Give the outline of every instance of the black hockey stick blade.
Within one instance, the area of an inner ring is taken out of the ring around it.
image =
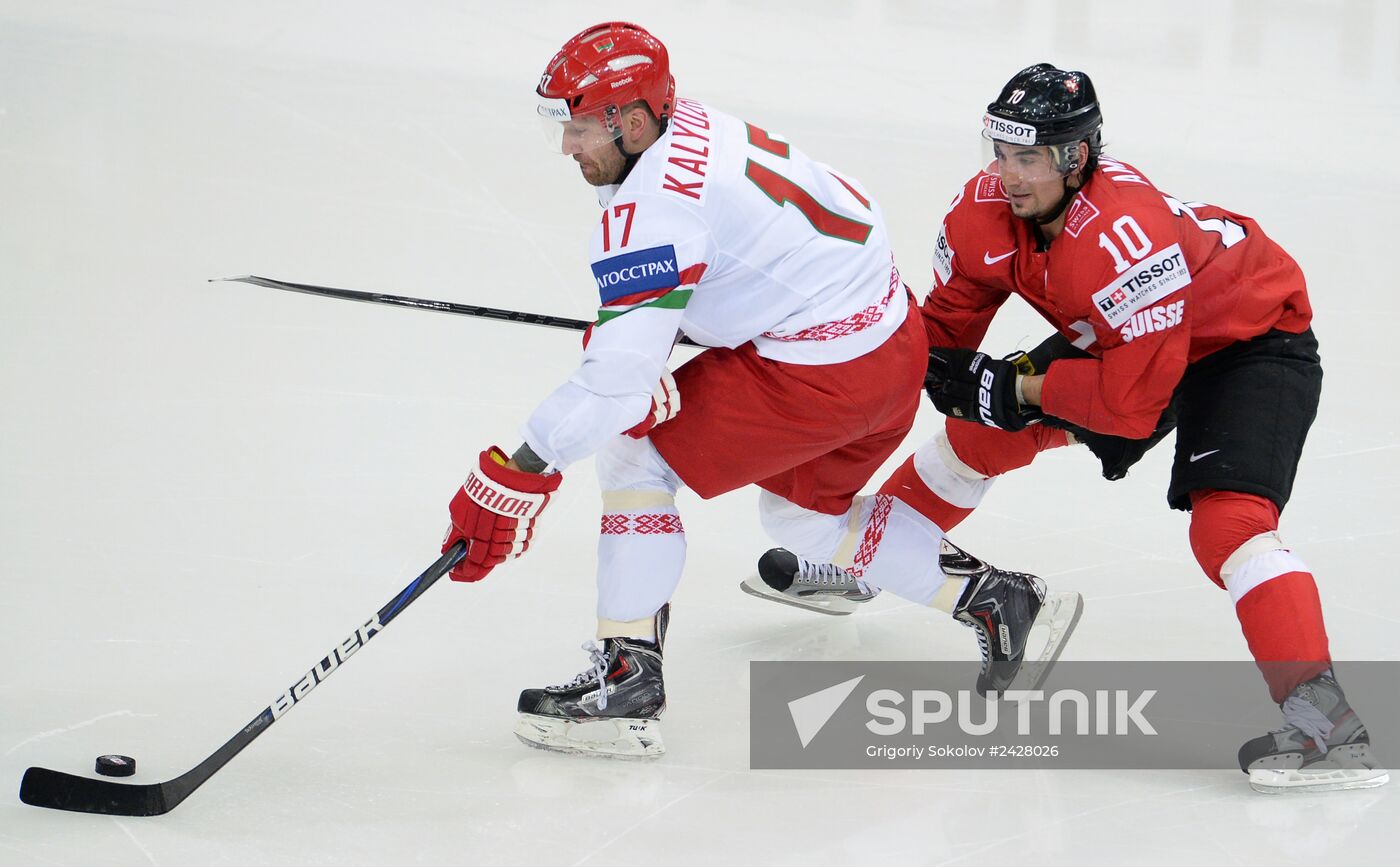
[[[167,813],[180,803],[283,715],[299,704],[304,697],[380,631],[395,617],[461,560],[466,551],[465,543],[458,542],[377,612],[374,618],[356,630],[214,753],[194,768],[171,781],[151,784],[134,784],[84,777],[40,767],[28,767],[21,782],[20,797],[22,802],[33,806],[77,812],[126,816],[151,816]]]
[[[577,331],[585,331],[592,323],[572,318],[436,300],[291,282],[253,275],[244,275],[221,278],[211,278],[208,282],[238,282],[286,291],[334,298],[418,309]],[[680,345],[699,346],[683,336],[679,341]]]
[[[24,803],[40,807],[81,812],[130,816],[148,816],[164,814],[174,806],[167,798],[166,788],[174,785],[174,780],[170,783],[138,785],[82,777],[40,767],[31,767],[25,772],[20,789],[20,798]],[[183,794],[174,801],[183,800]]]

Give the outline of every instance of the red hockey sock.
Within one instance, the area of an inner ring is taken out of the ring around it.
[[[1197,491],[1192,494],[1191,542],[1194,553],[1209,578],[1230,592],[1244,636],[1276,702],[1282,702],[1296,685],[1319,674],[1330,666],[1330,653],[1317,590],[1311,571],[1277,536],[1278,509],[1271,501],[1256,495],[1227,491]]]
[[[928,442],[898,468],[878,492],[898,498],[947,533],[963,521],[976,508],[995,476],[1030,463],[1040,451],[1067,445],[1065,431],[1039,425],[1014,433],[949,419],[946,423],[944,435]]]
[[[1330,667],[1330,654],[1319,598],[1313,576],[1307,571],[1293,571],[1270,579],[1251,590],[1236,603],[1236,612],[1245,638],[1275,702],[1281,703],[1296,686]]]
[[[994,477],[1030,464],[1041,451],[1067,446],[1068,439],[1065,431],[1045,425],[1033,425],[1012,433],[970,422],[948,419],[945,424],[948,441],[954,452],[968,467],[985,476]]]
[[[896,497],[930,520],[946,533],[950,531],[972,513],[973,508],[959,508],[938,495],[922,480],[915,467],[915,457],[911,454],[881,487],[877,493]]]

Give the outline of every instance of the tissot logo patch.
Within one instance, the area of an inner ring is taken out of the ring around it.
[[[1008,119],[986,114],[984,118],[984,128],[991,139],[1024,145],[1035,145],[1037,133],[1033,126]]]
[[[1134,265],[1092,296],[1094,304],[1109,325],[1117,329],[1130,319],[1135,312],[1145,309],[1157,301],[1190,284],[1191,274],[1186,264],[1183,251],[1177,243],[1168,247]]]
[[[939,285],[946,285],[951,278],[952,270],[953,251],[946,238],[946,226],[940,228],[933,256],[933,267],[938,279]]]

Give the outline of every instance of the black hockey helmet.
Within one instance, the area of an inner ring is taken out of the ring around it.
[[[1062,70],[1048,63],[1039,63],[1019,71],[1008,81],[995,101],[987,106],[983,134],[988,140],[1035,146],[1052,146],[1059,170],[1066,174],[1080,167],[1077,142],[1088,142],[1089,155],[1084,164],[1091,171],[1102,148],[1101,139],[1102,114],[1092,82],[1084,72]]]

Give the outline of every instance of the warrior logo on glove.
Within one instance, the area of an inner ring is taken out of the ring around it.
[[[470,474],[450,504],[451,525],[441,546],[444,552],[460,539],[468,544],[467,554],[450,573],[452,580],[470,582],[481,580],[497,565],[521,555],[528,549],[536,520],[562,482],[562,473],[536,474],[507,467],[508,458],[501,449],[493,446],[480,454],[479,467]]]

